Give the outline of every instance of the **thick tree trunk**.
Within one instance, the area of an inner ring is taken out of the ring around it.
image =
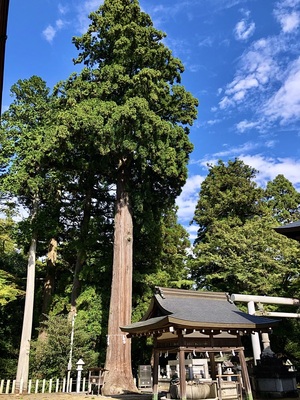
[[[42,341],[46,339],[46,334],[44,322],[46,319],[49,313],[52,297],[54,285],[55,277],[55,265],[57,257],[57,242],[53,237],[50,242],[48,250],[47,259],[46,275],[43,290],[42,315],[40,319],[40,328],[38,337],[38,341]]]
[[[36,250],[37,240],[37,235],[34,233],[32,236],[31,245],[29,251],[27,274],[26,292],[24,312],[23,321],[22,332],[19,355],[16,379],[16,391],[20,390],[20,383],[23,382],[23,388],[26,388],[28,380],[29,370],[29,362],[30,344],[32,331],[34,299],[35,279]]]
[[[80,239],[78,245],[76,258],[76,262],[74,272],[73,283],[71,295],[71,309],[69,317],[71,321],[76,312],[76,302],[79,295],[80,294],[81,284],[79,277],[81,271],[84,264],[86,260],[86,243],[88,234],[91,215],[92,190],[91,188],[87,191],[84,203],[83,216],[81,223],[80,230]]]
[[[120,330],[120,326],[124,326],[131,323],[132,300],[132,260],[133,238],[133,225],[128,193],[126,192],[125,183],[124,171],[120,168],[117,184],[116,210],[115,213],[113,271],[108,326],[107,345],[106,362],[105,367],[106,371],[102,393],[105,395],[111,395],[137,391],[133,379],[131,361],[131,340]]]

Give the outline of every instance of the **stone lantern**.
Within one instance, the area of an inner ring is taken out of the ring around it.
[[[85,362],[81,359],[80,358],[76,364],[78,366],[76,367],[77,373],[77,379],[76,392],[78,393],[80,392],[80,388],[81,376],[83,368],[83,365],[85,365]]]

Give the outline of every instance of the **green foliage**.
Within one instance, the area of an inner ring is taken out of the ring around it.
[[[0,355],[0,377],[10,379],[15,376],[16,367],[18,355],[18,348],[20,340],[20,328],[22,325],[22,309],[24,306],[24,277],[26,273],[26,260],[21,252],[16,251],[15,232],[16,223],[12,220],[13,210],[9,205],[9,209],[4,210],[8,218],[0,218],[0,239],[1,243],[0,254]]]
[[[194,256],[190,263],[192,274],[199,288],[204,288],[208,290],[260,295],[281,296],[298,296],[297,287],[299,283],[299,266],[300,246],[295,242],[291,243],[288,239],[274,232],[272,228],[276,225],[275,220],[265,217],[253,217],[240,226],[232,226],[225,220],[215,221],[206,236],[206,240],[197,244],[194,250]]]
[[[191,125],[196,116],[197,100],[180,85],[180,75],[183,71],[182,63],[171,55],[171,51],[162,44],[165,34],[155,29],[149,16],[141,11],[138,1],[116,1],[107,1],[95,12],[90,14],[91,22],[86,35],[72,39],[80,52],[76,62],[84,62],[89,68],[78,77],[80,84],[84,90],[78,95],[81,100],[79,106],[93,109],[91,122],[93,132],[98,131],[94,141],[103,160],[101,165],[109,167],[109,176],[115,181],[115,175],[121,159],[127,171],[126,185],[133,198],[134,191],[142,204],[147,199],[149,204],[155,200],[161,204],[167,200],[174,200],[186,178],[188,155],[192,151],[192,146],[188,139],[188,129],[184,125]],[[66,97],[66,105],[76,97],[77,80],[74,91]],[[90,87],[83,81],[90,81]]]
[[[50,378],[55,376],[62,378],[66,376],[66,371],[70,355],[72,323],[66,314],[55,314],[52,312],[44,322],[45,328],[43,336],[34,342],[31,363],[33,376],[37,378]],[[73,371],[73,376],[75,373],[75,364],[80,357],[85,361],[85,370],[98,365],[98,359],[99,355],[97,351],[98,341],[101,334],[101,299],[94,287],[90,286],[83,290],[77,301],[78,312],[74,321],[74,339],[72,351]]]
[[[210,165],[208,174],[201,187],[193,221],[199,225],[198,236],[195,243],[206,239],[206,234],[215,221],[226,220],[230,227],[241,225],[248,219],[254,216],[263,214],[262,199],[262,189],[258,188],[254,181],[256,170],[244,164],[241,160],[228,161],[227,166],[223,161],[219,160],[217,165]]]
[[[14,277],[10,274],[5,271],[1,270],[0,271],[0,307],[5,305],[9,302],[15,300],[18,296],[23,295],[24,295],[24,291],[20,290],[14,282]]]
[[[19,348],[21,333],[24,305],[24,298],[19,296],[16,300],[8,303],[4,306],[0,308],[0,351],[1,355],[0,360],[0,376],[4,379],[14,379],[15,377],[17,365]]]
[[[271,211],[274,217],[279,223],[284,224],[291,222],[296,221],[300,219],[300,193],[295,189],[290,181],[280,174],[272,181],[268,182],[265,192],[265,200],[268,207]]]
[[[49,103],[49,90],[43,81],[38,77],[34,76],[27,80],[19,81],[12,86],[11,90],[14,100],[2,117],[1,134],[2,155],[1,159],[1,163],[6,164],[6,171],[1,176],[1,186],[3,190],[19,197],[19,201],[24,201],[24,205],[30,206],[31,198],[28,202],[28,195],[35,193],[44,182],[46,175],[46,170],[41,170],[42,166],[42,160],[51,146],[51,140],[45,133],[50,110]]]
[[[273,228],[279,224],[294,220],[299,218],[299,194],[285,177],[280,175],[267,184],[266,190],[258,189],[254,181],[255,171],[238,160],[229,161],[227,166],[221,161],[215,166],[211,166],[209,173],[202,185],[194,218],[194,222],[198,223],[200,227],[193,254],[190,258],[189,264],[191,275],[199,289],[257,295],[263,295],[299,298],[300,277],[300,246],[297,242],[275,232]],[[293,354],[296,358],[299,354],[298,332],[298,323],[284,319],[276,330],[276,334],[272,335],[272,350],[284,354],[294,361]],[[291,312],[282,306],[274,305],[266,305],[263,311],[274,311]]]
[[[189,264],[192,274],[199,288],[257,295],[296,296],[299,279],[299,245],[276,233],[273,229],[278,223],[279,215],[285,215],[297,208],[297,193],[290,183],[282,176],[277,177],[273,182],[269,182],[265,191],[256,187],[254,180],[256,171],[237,159],[225,165],[221,160],[216,166],[211,166],[207,177],[202,184],[195,213],[194,221],[200,225],[193,256]]]
[[[135,227],[135,235],[137,238],[135,242],[134,272],[133,281],[134,305],[133,320],[137,321],[142,318],[147,308],[155,286],[189,288],[193,285],[193,281],[188,278],[188,270],[186,264],[187,251],[190,245],[187,232],[177,221],[176,213],[177,209],[174,207],[165,212],[159,219],[150,220],[148,214],[139,229],[137,223]]]
[[[10,216],[9,218],[0,218],[0,257],[1,255],[0,264],[0,307],[5,305],[9,302],[15,300],[19,296],[24,295],[24,291],[18,287],[17,278],[13,275],[16,271],[13,267],[13,263],[15,263],[17,258],[21,260],[16,251],[15,246],[14,235],[15,223]]]
[[[188,245],[186,233],[175,219],[174,202],[187,177],[187,162],[193,147],[188,136],[190,127],[196,117],[198,101],[180,84],[183,65],[162,42],[166,35],[154,28],[150,17],[142,11],[137,0],[106,1],[97,11],[91,14],[91,24],[86,34],[73,40],[79,52],[76,62],[84,61],[86,68],[57,85],[52,96],[41,78],[35,77],[16,83],[12,88],[13,102],[3,116],[1,129],[0,184],[1,195],[5,193],[10,198],[16,196],[19,203],[31,211],[33,207],[33,199],[38,200],[38,213],[33,225],[28,219],[18,225],[19,248],[26,252],[33,230],[39,234],[38,255],[45,256],[51,238],[58,240],[58,257],[51,270],[45,262],[37,266],[37,275],[41,280],[51,271],[53,282],[51,306],[46,325],[46,341],[37,343],[33,362],[33,370],[37,376],[61,376],[65,373],[70,327],[63,316],[70,310],[70,297],[77,278],[79,291],[75,294],[77,309],[76,325],[78,344],[86,353],[80,355],[74,342],[74,356],[83,357],[86,364],[95,365],[98,349],[105,346],[104,336],[107,322],[111,279],[114,190],[120,171],[124,172],[126,190],[129,194],[135,222],[134,256],[135,318],[140,314],[155,284],[188,288],[192,283],[187,277],[185,258]],[[44,298],[41,282],[36,285],[36,314],[40,313]]]
[[[67,316],[59,315],[49,317],[45,323],[47,327],[46,331],[47,335],[44,340],[33,344],[33,351],[31,357],[31,372],[33,377],[37,379],[57,377],[62,378],[66,376],[67,368],[69,360],[71,344],[71,337],[72,325]],[[75,321],[74,328],[74,337],[72,357],[73,367],[73,375],[75,368],[75,363],[82,357],[87,366],[93,366],[97,364],[97,353],[94,352],[95,340],[95,334],[86,330],[85,322],[78,317]]]

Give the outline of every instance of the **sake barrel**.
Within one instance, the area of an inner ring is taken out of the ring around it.
[[[186,398],[195,400],[198,399],[205,399],[209,397],[210,393],[210,384],[206,384],[202,383],[204,384],[199,384],[187,385],[186,388]],[[177,398],[180,398],[180,388],[178,385],[176,395],[178,396]],[[176,397],[171,396],[171,398],[176,398]]]

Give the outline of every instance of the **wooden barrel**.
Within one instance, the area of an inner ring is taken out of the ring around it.
[[[201,399],[205,399],[209,398],[210,392],[210,385],[208,384],[202,383],[204,384],[200,384],[186,385],[186,398],[189,399],[194,400]],[[179,399],[180,397],[180,386],[178,385],[171,385],[170,390],[170,394],[172,399]]]

